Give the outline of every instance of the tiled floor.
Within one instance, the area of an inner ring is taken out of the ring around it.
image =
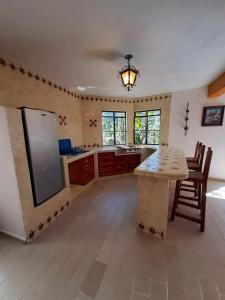
[[[105,300],[148,300],[162,300],[166,299],[177,300],[225,300],[225,193],[223,198],[209,198],[207,205],[206,233],[202,234],[199,230],[198,225],[178,218],[173,223],[169,222],[167,238],[163,241],[155,240],[144,234],[136,231],[134,219],[136,181],[134,176],[130,175],[124,177],[98,181],[76,199],[71,207],[30,245],[27,246],[16,240],[0,235],[0,299],[9,300],[88,300],[92,299]],[[225,182],[210,182],[209,191],[216,195],[215,189],[225,186]]]

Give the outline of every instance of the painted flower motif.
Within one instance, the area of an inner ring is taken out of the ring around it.
[[[48,217],[47,219],[47,223],[50,223],[52,219],[52,217]]]
[[[155,228],[154,227],[150,227],[149,229],[150,233],[151,233],[155,234],[156,232]]]
[[[2,65],[6,65],[6,61],[5,60],[1,58],[0,61],[1,66]]]
[[[34,237],[35,233],[35,231],[31,230],[29,234],[29,238],[32,239]]]
[[[25,71],[21,66],[19,69],[20,73],[24,74],[25,72]]]
[[[44,225],[43,223],[40,223],[38,229],[41,230],[43,229]]]
[[[15,65],[12,63],[11,62],[10,66],[13,71],[16,69]]]
[[[143,223],[140,223],[139,225],[139,229],[144,230],[144,226]]]

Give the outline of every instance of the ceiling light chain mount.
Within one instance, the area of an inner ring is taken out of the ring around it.
[[[139,70],[138,70],[133,66],[130,65],[130,61],[133,57],[133,55],[129,54],[128,54],[124,57],[127,61],[127,66],[126,66],[120,71],[119,72],[119,77],[121,78],[123,86],[128,90],[126,91],[130,91],[131,89],[135,84],[137,77],[141,76],[140,75]]]

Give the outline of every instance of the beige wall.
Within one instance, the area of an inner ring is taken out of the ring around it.
[[[7,110],[0,106],[0,135],[1,139],[0,144],[0,231],[1,231],[14,236],[20,239],[25,240],[26,238],[22,216],[21,204],[20,203],[19,188],[17,182],[17,178],[15,169],[15,165],[11,143],[9,133],[9,128],[7,118]]]
[[[27,241],[41,230],[45,228],[48,224],[50,222],[56,218],[54,215],[57,211],[57,215],[61,213],[61,208],[65,209],[70,201],[70,193],[68,183],[68,168],[66,164],[63,164],[65,177],[65,188],[38,207],[34,207],[32,193],[29,171],[26,152],[23,130],[22,120],[20,112],[16,109],[11,108],[7,108],[6,111],[7,115],[7,119],[9,131],[9,135],[12,151],[17,182],[19,193],[20,202],[22,213],[23,222]],[[49,217],[52,220],[48,221]]]
[[[211,147],[213,151],[213,155],[210,170],[210,177],[225,180],[225,162],[224,154],[225,144],[225,119],[222,126],[201,126],[202,114],[204,106],[225,105],[225,95],[217,98],[209,99],[207,97],[207,87],[202,87],[189,90],[176,92],[172,92],[171,110],[170,133],[169,140],[171,145],[177,146],[183,149],[187,156],[193,156],[195,145],[197,141],[203,142],[207,147]],[[184,135],[185,117],[186,102],[189,102],[189,118],[188,125],[189,129],[186,136]]]
[[[81,112],[80,107],[80,100],[76,97],[67,94],[62,91],[58,90],[53,87],[43,83],[42,81],[38,81],[25,74],[23,75],[17,70],[13,71],[7,66],[0,65],[0,105],[14,108],[24,106],[32,108],[37,108],[56,112],[57,116],[62,115],[66,115],[66,125],[60,125],[58,122],[58,133],[60,138],[67,137],[71,138],[74,144],[78,145],[82,144]]]
[[[163,94],[161,95],[150,96],[143,98],[138,98],[130,100],[125,100],[118,98],[104,98],[99,97],[83,96],[81,100],[82,125],[83,135],[83,144],[92,146],[96,144],[102,145],[102,136],[101,115],[102,111],[126,111],[127,115],[127,133],[126,140],[127,144],[133,144],[133,125],[134,111],[145,110],[157,109],[161,109],[161,125],[160,144],[168,143],[169,129],[170,114],[171,94]],[[97,120],[97,127],[91,126],[90,128],[89,124],[90,120]]]
[[[105,98],[89,96],[72,96],[51,86],[46,83],[44,84],[41,80],[37,81],[34,77],[30,78],[27,74],[22,75],[18,68],[13,72],[9,65],[5,66],[0,65],[0,105],[14,108],[24,106],[32,108],[37,108],[56,112],[57,116],[62,115],[66,115],[66,125],[60,125],[60,121],[58,117],[58,132],[59,138],[63,138],[67,137],[72,139],[73,145],[89,145],[92,147],[97,144],[102,145],[102,139],[101,112],[105,110],[118,111],[126,111],[127,115],[127,144],[133,144],[133,121],[134,111],[138,110],[153,109],[161,108],[161,128],[160,143],[168,143],[168,138],[170,107],[170,99],[169,94],[150,96],[143,98],[132,99],[110,98]],[[89,126],[90,120],[97,120],[97,127]]]
[[[168,94],[164,94],[142,98],[139,98],[135,99],[134,104],[134,111],[148,110],[161,109],[161,116],[160,137],[160,144],[166,144],[168,143],[169,135],[170,113],[171,99],[171,95],[167,93]],[[148,100],[149,99],[151,101],[146,101],[146,99]]]
[[[102,145],[102,124],[101,115],[102,111],[125,111],[127,114],[127,132],[126,139],[127,144],[132,142],[131,136],[132,138],[133,120],[133,105],[131,100],[123,103],[119,99],[115,99],[103,98],[107,101],[85,100],[81,100],[82,123],[83,135],[83,145],[89,145],[93,146],[95,144]],[[88,126],[91,119],[97,120],[97,127],[92,126],[92,127]]]

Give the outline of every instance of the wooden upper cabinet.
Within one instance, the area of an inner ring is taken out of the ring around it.
[[[69,175],[70,183],[74,184],[85,185],[94,179],[94,155],[90,155],[90,156],[85,157],[71,163],[70,162],[68,166],[69,170]]]

